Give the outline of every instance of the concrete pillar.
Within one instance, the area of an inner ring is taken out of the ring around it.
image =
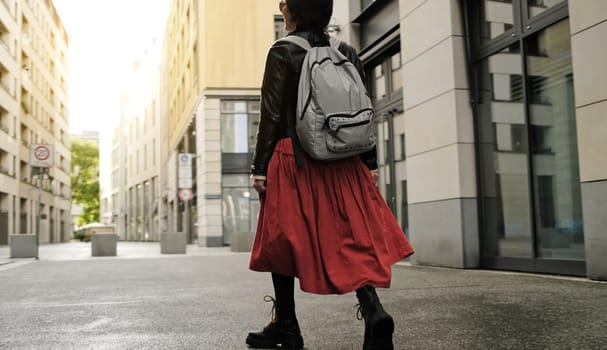
[[[196,115],[197,169],[197,174],[198,234],[198,245],[215,247],[223,245],[222,231],[221,190],[221,149],[220,126],[220,100],[216,98],[203,98],[197,108]]]
[[[475,161],[475,143],[473,129],[473,116],[469,101],[469,90],[466,72],[466,62],[461,11],[457,0],[438,0],[416,1],[400,0],[401,42],[404,67],[404,97],[410,232],[410,237],[416,252],[412,258],[415,263],[461,268],[478,267],[480,258]]]
[[[572,50],[572,59],[574,75],[575,97],[581,185],[582,189],[582,197],[587,274],[591,279],[607,280],[607,214],[607,163],[606,159],[607,149],[607,64],[607,47],[604,43],[604,39],[607,35],[607,1],[601,0],[569,0]]]

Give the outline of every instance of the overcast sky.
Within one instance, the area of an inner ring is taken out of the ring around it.
[[[70,134],[79,133],[85,130],[95,130],[100,131],[114,119],[119,110],[119,93],[131,65],[150,44],[155,36],[161,41],[171,0],[53,0],[56,8],[68,33],[69,39],[69,75]]]

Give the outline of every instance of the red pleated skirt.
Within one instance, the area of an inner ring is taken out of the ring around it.
[[[295,161],[291,138],[286,138],[279,141],[268,166],[266,194],[260,197],[260,209],[257,229],[250,260],[250,270],[268,272],[298,277],[302,291],[319,294],[345,294],[368,284],[383,288],[389,287],[391,279],[391,265],[412,254],[413,249],[377,188],[368,169],[358,158],[329,162],[317,162],[306,156],[304,168],[298,168]]]

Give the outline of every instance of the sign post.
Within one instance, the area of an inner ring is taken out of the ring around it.
[[[48,179],[49,168],[53,166],[54,158],[54,149],[53,145],[41,144],[30,144],[30,165],[32,169],[33,178],[37,180],[38,196],[38,200],[36,220],[35,242],[36,246],[35,253],[35,259],[39,259],[39,244],[41,212],[42,209],[41,194],[42,181]]]
[[[184,209],[185,218],[182,219],[185,221],[185,230],[188,244],[192,241],[191,224],[191,201],[193,198],[193,190],[192,192],[193,182],[192,174],[193,166],[193,160],[194,154],[188,153],[180,153],[178,156],[178,198],[184,203],[185,211]]]

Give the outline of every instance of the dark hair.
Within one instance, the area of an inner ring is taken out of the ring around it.
[[[294,18],[296,25],[296,29],[299,31],[311,31],[316,33],[320,33],[324,32],[331,18],[333,10],[333,0],[286,0],[287,6],[289,10]]]

